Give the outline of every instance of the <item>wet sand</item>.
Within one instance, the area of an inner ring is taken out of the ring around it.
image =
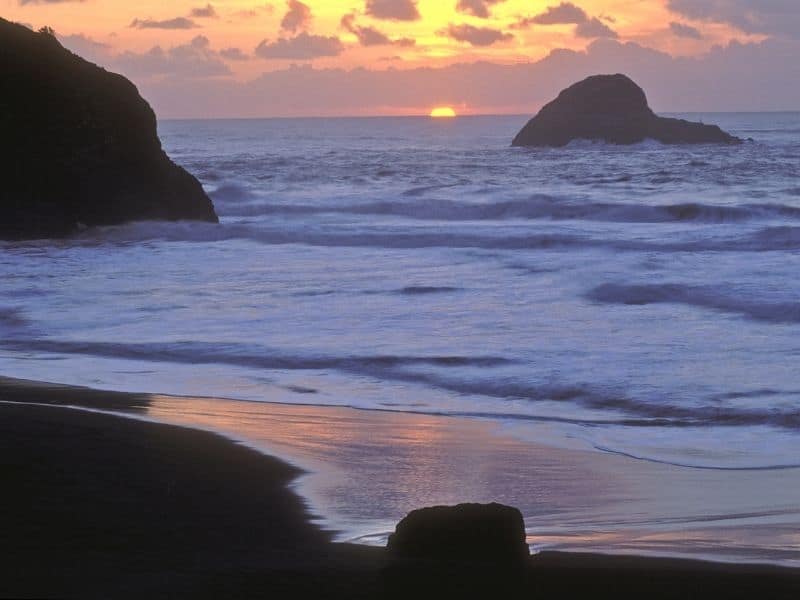
[[[800,568],[800,473],[799,469],[736,471],[697,469],[655,463],[602,452],[554,447],[515,435],[492,421],[417,414],[153,395],[142,417],[218,432],[294,464],[306,472],[294,485],[324,528],[335,531],[337,540],[383,545],[396,522],[416,507],[430,505],[497,501],[520,508],[525,518],[529,542],[536,551],[548,550],[684,557],[733,562],[761,562]]]
[[[346,471],[335,468],[318,481],[281,461],[208,432],[62,408],[0,403],[0,457],[4,486],[0,501],[4,522],[0,542],[5,551],[0,574],[0,597],[18,596],[165,597],[247,597],[278,592],[286,597],[401,597],[440,586],[446,597],[466,582],[470,591],[508,586],[515,591],[541,595],[592,593],[593,597],[685,597],[689,594],[724,594],[728,597],[793,597],[800,592],[800,571],[770,567],[750,567],[632,557],[616,558],[582,554],[543,553],[532,559],[524,573],[512,575],[454,566],[444,570],[430,565],[388,566],[383,549],[331,542],[332,536],[315,525],[306,504],[293,490],[299,483],[324,499],[328,486],[353,489],[360,481],[335,482]],[[450,424],[428,423],[427,429],[411,415],[393,416],[342,410],[336,418],[315,407],[273,407],[274,448],[294,446],[293,462],[311,464],[336,444],[370,453],[369,438],[379,439],[393,431],[397,442],[417,431],[419,438],[395,444],[405,449],[407,442],[423,455],[432,447],[439,448]],[[107,406],[146,418],[167,418],[177,399],[100,392],[6,380],[0,382],[0,401]],[[483,424],[466,421],[464,429],[454,428],[452,444],[461,439],[464,467],[450,476],[457,479],[481,452],[468,450],[483,432]],[[408,473],[408,485],[440,476],[436,461],[414,462],[433,470]],[[202,420],[197,399],[192,401],[194,420]],[[536,462],[541,470],[553,458],[541,457]],[[329,464],[358,455],[345,452]],[[476,482],[490,476],[479,467]]]

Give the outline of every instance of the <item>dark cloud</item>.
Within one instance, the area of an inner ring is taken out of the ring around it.
[[[134,19],[130,25],[131,28],[146,29],[165,29],[180,30],[191,29],[199,27],[193,20],[183,17],[177,17],[170,19],[163,20],[143,19]]]
[[[459,12],[472,15],[481,18],[489,18],[491,6],[506,1],[504,0],[458,0],[456,8]]]
[[[227,48],[217,52],[212,49],[209,40],[204,36],[197,36],[188,43],[165,49],[157,45],[146,52],[136,53],[131,51],[115,54],[112,47],[108,44],[97,41],[83,34],[57,36],[63,46],[82,57],[104,67],[122,71],[128,76],[143,79],[166,76],[182,79],[191,79],[226,76],[232,74],[222,59],[236,61],[246,60],[251,58],[239,48]]]
[[[575,34],[577,37],[594,39],[595,38],[617,38],[618,34],[612,29],[597,18],[593,18],[577,25],[575,29]]]
[[[219,51],[219,55],[223,58],[228,60],[239,61],[249,60],[250,56],[245,53],[239,48],[235,47],[226,48]]]
[[[733,26],[746,33],[757,34],[777,35],[785,37],[800,38],[800,3],[796,0],[668,0],[668,8],[673,12],[689,19],[719,23],[725,23]]]
[[[306,28],[310,23],[313,17],[309,6],[297,0],[286,0],[287,11],[281,22],[281,28],[285,31],[289,31],[293,33]]]
[[[57,35],[59,42],[65,47],[76,54],[94,63],[102,64],[106,62],[110,56],[111,48],[108,44],[99,42],[83,34],[74,34],[65,36]]]
[[[197,36],[186,44],[175,46],[165,50],[158,45],[143,53],[127,51],[109,60],[114,67],[120,68],[127,76],[138,77],[169,76],[175,78],[202,78],[226,76],[231,74],[230,69],[221,59],[218,53],[211,49],[209,40],[204,36]]]
[[[374,27],[357,25],[355,21],[356,17],[353,13],[342,16],[341,23],[342,28],[348,31],[356,36],[362,46],[380,46],[384,45],[405,46],[407,47],[415,45],[415,40],[408,38],[391,39],[385,34]]]
[[[273,5],[270,4],[266,4],[261,6],[250,9],[242,10],[235,12],[234,15],[239,17],[250,18],[258,16],[262,13],[268,14],[270,15],[274,13],[275,9]]]
[[[285,38],[270,42],[263,40],[256,49],[255,53],[258,57],[268,59],[284,59],[307,60],[322,57],[336,56],[344,52],[344,46],[339,38],[313,35],[304,32],[292,38]]]
[[[524,18],[515,23],[511,28],[522,29],[534,25],[575,25],[574,35],[581,38],[614,38],[618,37],[617,33],[597,17],[591,17],[580,7],[570,2],[562,2],[559,4],[548,7],[545,11],[535,16]],[[614,21],[613,17],[603,16],[604,19],[610,22]]]
[[[218,18],[218,15],[214,7],[210,3],[203,7],[199,7],[193,8],[190,12],[190,17],[199,18]]]
[[[483,47],[492,45],[498,42],[512,40],[514,35],[496,29],[485,27],[477,27],[467,24],[459,24],[461,25],[450,24],[447,29],[440,33],[458,41],[465,42],[475,46]]]
[[[366,14],[378,19],[409,21],[415,21],[421,18],[417,5],[416,0],[366,0],[365,7]]]
[[[703,38],[702,33],[696,28],[687,24],[676,22],[671,22],[669,26],[671,31],[675,36],[685,38],[699,40]]]
[[[569,2],[563,2],[556,6],[550,6],[542,13],[528,19],[529,23],[544,25],[571,24],[582,24],[589,20],[588,16],[583,9]]]

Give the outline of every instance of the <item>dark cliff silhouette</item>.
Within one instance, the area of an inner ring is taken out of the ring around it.
[[[596,140],[621,145],[639,143],[649,138],[667,144],[732,144],[741,143],[739,139],[726,133],[716,126],[657,116],[649,107],[645,92],[625,74],[592,76],[562,91],[557,98],[548,104],[523,128],[512,142],[512,146],[538,146],[561,147],[576,139]]]
[[[171,161],[162,149],[157,135],[155,114],[130,81],[82,59],[62,47],[49,29],[38,33],[0,18],[0,127],[3,151],[0,166],[2,185],[0,189],[0,238],[29,238],[67,235],[80,226],[113,225],[135,220],[197,220],[218,222],[212,203],[195,177]]]

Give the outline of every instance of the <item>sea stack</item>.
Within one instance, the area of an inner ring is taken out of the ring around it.
[[[523,128],[512,142],[514,146],[562,147],[574,140],[590,140],[622,145],[633,144],[652,139],[667,144],[739,144],[741,140],[725,132],[716,126],[657,116],[650,108],[644,91],[626,75],[618,74],[592,76],[562,91],[557,98],[548,104]]]
[[[211,201],[196,178],[172,162],[162,149],[157,133],[155,114],[133,84],[121,75],[111,73],[75,55],[63,47],[50,31],[34,32],[23,26],[0,19],[0,79],[4,87],[0,99],[0,127],[3,150],[2,168],[3,180],[0,195],[0,239],[66,236],[81,226],[114,225],[136,220],[181,220],[218,221]]]

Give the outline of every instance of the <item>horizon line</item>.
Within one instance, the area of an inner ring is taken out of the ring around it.
[[[348,114],[336,115],[313,115],[269,116],[215,117],[157,117],[157,121],[249,121],[262,120],[337,119],[424,119],[441,122],[446,122],[460,119],[498,117],[514,117],[531,118],[539,111],[528,113],[481,113],[461,114],[445,119],[437,119],[425,114],[397,114],[375,115],[352,115]],[[800,109],[787,109],[785,110],[748,110],[734,111],[704,110],[682,111],[653,111],[658,114],[675,115],[715,114],[722,115],[795,114],[800,113]]]

